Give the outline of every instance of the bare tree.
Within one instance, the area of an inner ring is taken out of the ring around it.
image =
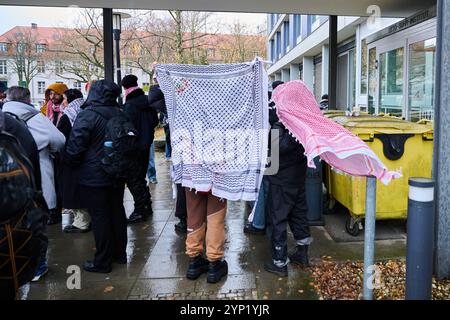
[[[71,79],[86,82],[92,79],[96,79],[104,77],[104,68],[103,54],[104,48],[103,35],[101,21],[101,14],[98,10],[92,9],[86,9],[80,16],[74,29],[63,29],[58,36],[58,41],[55,42],[50,50],[53,60],[62,63],[62,68],[55,68],[55,72],[60,78]]]
[[[266,48],[265,37],[249,34],[248,26],[237,21],[230,27],[230,34],[222,39],[218,46],[221,52],[222,60],[226,63],[244,62],[245,61],[251,60],[257,55],[264,57],[266,54]],[[258,28],[262,34],[263,33],[263,29]]]
[[[17,73],[20,84],[24,84],[27,88],[31,81],[39,72],[39,67],[40,61],[43,61],[45,53],[43,44],[39,44],[38,39],[32,28],[15,34],[7,39],[11,46],[12,58],[12,69]]]

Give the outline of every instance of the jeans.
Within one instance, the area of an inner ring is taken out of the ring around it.
[[[150,148],[149,158],[149,162],[147,172],[147,176],[149,180],[155,179],[156,181],[156,173],[155,156],[154,143],[153,143]]]
[[[172,158],[171,157],[171,152],[172,154],[171,146],[170,131],[169,126],[165,126],[164,128],[165,134],[165,155],[166,159]]]
[[[252,222],[253,227],[257,228],[258,229],[265,229],[266,225],[265,215],[265,209],[268,189],[268,185],[269,183],[266,178],[263,178],[262,184],[258,194],[258,198],[256,202],[256,207],[254,210],[254,214]]]

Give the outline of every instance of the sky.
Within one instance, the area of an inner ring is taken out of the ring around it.
[[[80,9],[76,8],[53,8],[31,7],[0,6],[0,35],[9,30],[15,26],[20,25],[28,26],[32,23],[36,23],[40,26],[49,27],[69,27],[74,24],[77,15]],[[217,13],[213,16],[225,23],[231,24],[236,21],[247,24],[250,30],[256,31],[257,25],[265,24],[266,18],[266,14],[242,13]]]

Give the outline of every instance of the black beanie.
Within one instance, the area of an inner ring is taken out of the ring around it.
[[[137,87],[138,85],[137,80],[138,82],[138,78],[134,75],[127,75],[122,79],[121,84],[121,85],[126,89],[133,87]]]
[[[284,84],[284,82],[282,81],[274,81],[272,84],[272,88],[273,90],[277,87],[282,84]]]

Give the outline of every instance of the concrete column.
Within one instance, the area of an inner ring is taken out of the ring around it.
[[[268,78],[269,85],[270,87],[271,83],[275,81],[275,75],[270,75]]]
[[[303,60],[303,74],[302,78],[304,82],[311,91],[313,92],[314,88],[314,61],[313,57],[304,57]]]
[[[321,81],[321,85],[322,95],[324,94],[328,94],[328,88],[329,60],[329,50],[327,45],[323,45],[325,46],[322,46],[322,60]]]
[[[450,61],[448,58],[448,52],[450,52],[450,33],[444,31],[450,29],[450,4],[448,1],[438,0],[437,9],[437,45],[436,68],[436,90],[434,143],[435,141],[434,153],[433,174],[436,182],[435,195],[436,202],[435,249],[435,260],[434,271],[437,277],[441,279],[450,277],[450,198],[450,172],[448,169],[450,166],[450,130],[447,130],[450,126],[450,92],[448,89],[450,86]]]
[[[275,73],[275,81],[281,81],[282,77],[281,72],[277,72],[279,73]]]
[[[290,81],[290,69],[282,69],[281,77],[281,81],[286,82]]]
[[[299,64],[290,64],[290,80],[296,80],[300,79],[299,68]]]

